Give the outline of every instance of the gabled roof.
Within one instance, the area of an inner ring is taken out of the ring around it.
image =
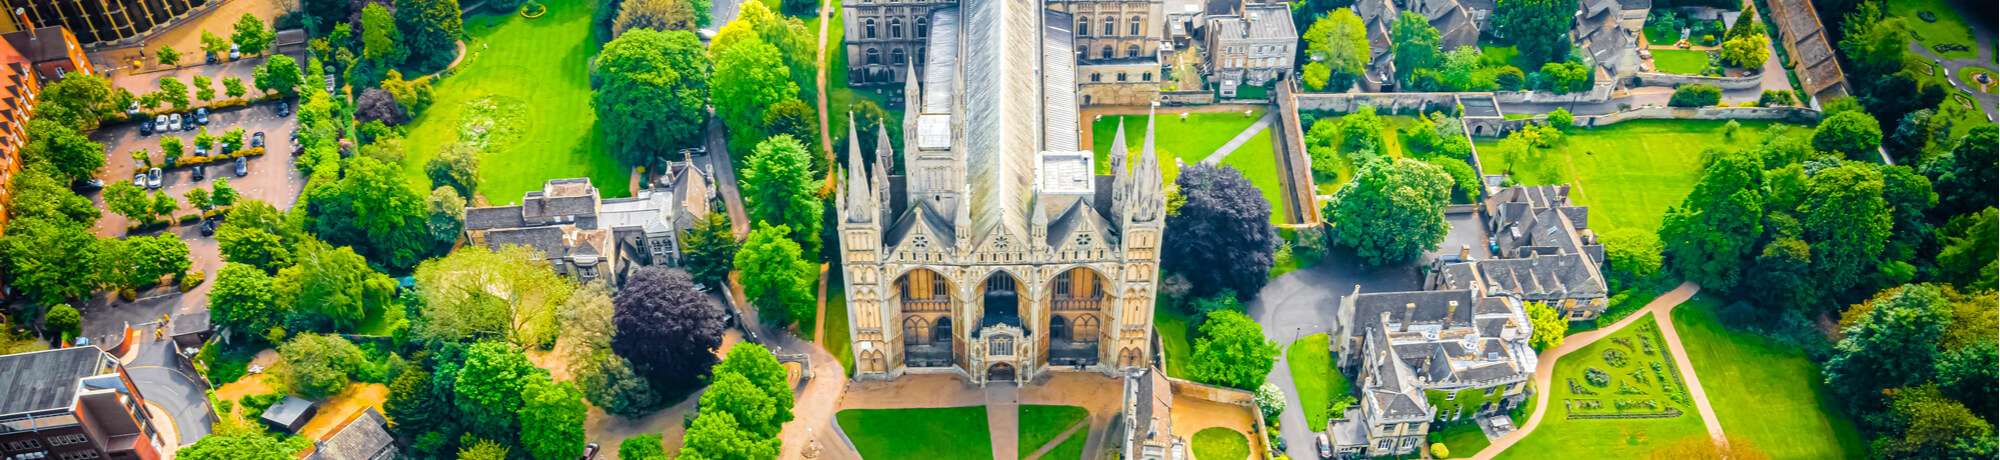
[[[393,439],[385,428],[387,420],[372,407],[367,407],[353,419],[349,421],[330,437],[318,443],[315,450],[307,460],[382,460],[394,457]]]
[[[81,346],[0,356],[0,387],[0,415],[70,408],[76,396],[80,379],[112,372],[108,354],[95,347]]]

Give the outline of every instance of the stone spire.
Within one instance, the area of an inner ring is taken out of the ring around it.
[[[1123,218],[1129,214],[1124,208],[1130,200],[1129,193],[1131,175],[1126,171],[1125,162],[1127,151],[1124,130],[1124,120],[1121,115],[1108,152],[1102,152],[1109,157],[1109,165],[1114,179],[1110,193],[1112,194],[1111,221],[1123,228]]]
[[[1139,158],[1133,170],[1135,188],[1132,200],[1134,214],[1133,221],[1149,221],[1163,217],[1164,203],[1164,185],[1155,148],[1155,108],[1149,108],[1148,120]]]
[[[875,198],[870,189],[871,181],[861,154],[853,118],[850,112],[849,145],[846,185],[847,185],[845,207],[847,211],[847,219],[852,222],[868,222],[875,218],[875,211],[871,205],[875,203]]]
[[[874,171],[872,187],[878,196],[876,203],[881,217],[880,222],[888,223],[893,221],[895,216],[891,215],[894,211],[886,204],[891,202],[889,182],[893,148],[886,130],[886,125],[878,126],[878,162]],[[850,139],[855,139],[855,133],[851,132]],[[909,158],[905,156],[906,166]],[[858,142],[850,142],[851,146]]]
[[[913,164],[918,146],[913,141],[918,132],[918,122],[921,111],[922,92],[920,87],[920,83],[916,70],[917,63],[913,60],[909,66],[904,93],[905,101],[905,112],[902,131],[904,140],[903,157],[903,163],[906,168]],[[890,145],[886,143],[881,145]]]

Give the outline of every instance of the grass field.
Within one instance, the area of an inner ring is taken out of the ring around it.
[[[405,322],[405,310],[400,303],[391,305],[365,309],[363,322],[356,329],[355,334],[368,335],[387,336],[392,335],[398,324]]]
[[[1283,208],[1283,183],[1277,166],[1274,148],[1270,130],[1266,129],[1253,136],[1221,162],[1221,165],[1236,168],[1257,187],[1271,206],[1270,220],[1274,225],[1286,223]]]
[[[470,52],[453,75],[436,84],[434,104],[409,124],[403,168],[407,181],[423,190],[432,190],[422,165],[443,146],[460,141],[467,119],[491,118],[500,129],[486,137],[492,140],[482,160],[480,192],[494,204],[517,202],[526,191],[540,190],[546,179],[588,177],[605,197],[629,196],[629,169],[605,153],[597,128],[586,61],[598,51],[590,36],[591,4],[583,0],[554,0],[546,3],[549,13],[532,20],[515,15],[475,15],[464,22]]]
[[[1155,315],[1155,329],[1160,335],[1166,357],[1164,370],[1169,377],[1186,378],[1190,376],[1188,369],[1192,347],[1192,337],[1188,327],[1190,319],[1176,307],[1172,305],[1166,296],[1158,296],[1156,300]]]
[[[1212,427],[1196,432],[1192,439],[1192,451],[1196,460],[1242,460],[1248,457],[1249,453],[1248,439],[1243,433],[1224,427]]]
[[[1659,72],[1675,74],[1696,75],[1709,66],[1709,56],[1707,51],[1668,49],[1655,49],[1651,51],[1655,65]]]
[[[1162,113],[1155,119],[1155,144],[1165,183],[1173,183],[1179,168],[1173,163],[1176,158],[1187,164],[1199,163],[1264,115],[1265,108],[1256,108],[1247,118],[1241,113],[1192,113],[1184,123],[1177,114]],[[1271,221],[1275,224],[1285,223],[1282,208],[1282,187],[1270,134],[1267,128],[1251,138],[1222,160],[1222,165],[1231,166],[1243,172],[1263,193],[1272,206]],[[1136,149],[1143,145],[1146,123],[1145,115],[1107,116],[1093,123],[1092,141],[1099,174],[1110,173],[1108,152],[1120,120],[1124,121],[1127,149]],[[1128,154],[1128,159],[1138,158]]]
[[[1315,431],[1324,430],[1330,417],[1328,408],[1335,395],[1348,393],[1350,387],[1349,383],[1332,364],[1332,358],[1329,348],[1328,334],[1315,334],[1297,340],[1286,348],[1286,357],[1298,396],[1309,427]]]
[[[1977,57],[1975,40],[1967,23],[1945,0],[1897,0],[1887,3],[1887,15],[1905,18],[1905,23],[1918,38],[1921,46],[1930,47],[1940,44],[1953,43],[1965,46],[1968,50],[1938,53],[1940,57],[1948,59],[1973,58]],[[1926,11],[1935,15],[1936,22],[1926,22],[1918,14]]]
[[[1571,198],[1581,205],[1592,206],[1591,227],[1601,232],[1622,228],[1636,228],[1649,232],[1657,231],[1666,210],[1682,201],[1701,176],[1701,152],[1710,148],[1746,149],[1756,145],[1762,132],[1774,123],[1758,121],[1742,121],[1737,135],[1730,139],[1721,134],[1725,121],[1669,120],[1633,120],[1591,130],[1569,129],[1562,140],[1549,149],[1530,148],[1520,152],[1504,152],[1498,140],[1475,138],[1475,146],[1485,160],[1488,174],[1507,170],[1516,181],[1528,185],[1580,183],[1580,188],[1572,190]],[[1809,130],[1788,124],[1788,135],[1809,135]]]
[[[1024,460],[1043,446],[1054,441],[1070,427],[1089,416],[1084,408],[1076,406],[1046,405],[1023,405],[1018,408],[1020,412],[1018,442],[1018,453]],[[1088,426],[1069,436],[1072,438],[1087,437]]]
[[[916,458],[946,460],[991,460],[992,445],[984,406],[906,409],[851,409],[836,413],[838,423],[864,459],[887,460]]]
[[[1714,310],[1721,302],[1703,294],[1674,309],[1672,317],[1680,338],[1726,433],[1748,439],[1756,448],[1778,459],[1866,458],[1868,447],[1837,402],[1823,387],[1819,368],[1797,348],[1771,342],[1754,334],[1731,331],[1717,321]]]
[[[1062,442],[1038,458],[1044,460],[1081,460],[1087,443],[1087,433],[1081,431],[1067,438]]]
[[[846,372],[851,377],[855,371],[854,361],[851,349],[851,340],[849,334],[849,319],[845,295],[842,270],[838,267],[834,267],[830,270],[827,287],[826,301],[825,343],[821,344],[829,353],[833,355]]]
[[[1530,67],[1520,55],[1521,54],[1516,46],[1506,46],[1480,45],[1482,57],[1482,66],[1493,67],[1512,65],[1520,69],[1525,73],[1540,69]]]
[[[1431,443],[1444,443],[1450,455],[1443,456],[1437,458],[1469,458],[1487,447],[1490,443],[1477,424],[1468,422],[1454,425],[1450,427],[1433,431],[1426,440]]]
[[[1974,92],[1979,88],[1971,83],[1970,76],[1984,69],[1968,68],[1955,77],[1944,76],[1944,69],[1936,63],[1910,55],[1905,62],[1905,68],[1913,78],[1928,84],[1933,84],[1946,89],[1948,97],[1938,105],[1938,114],[1948,117],[1952,120],[1952,138],[1964,137],[1972,127],[1993,123],[1987,119],[1984,111],[1975,103]],[[1954,87],[1951,83],[1952,78],[1962,79],[1961,86]]]
[[[1653,354],[1646,354],[1638,337],[1654,335],[1642,329],[1642,325],[1654,324],[1651,317],[1642,317],[1621,331],[1558,359],[1551,382],[1549,410],[1536,430],[1496,458],[1509,459],[1582,458],[1639,458],[1654,449],[1691,436],[1707,436],[1706,428],[1694,408],[1671,400],[1652,371],[1650,362],[1662,362],[1668,369],[1673,364],[1664,358],[1669,353],[1662,340],[1652,339]],[[1568,419],[1569,399],[1602,401],[1603,408],[1584,412],[1617,414],[1613,400],[1653,400],[1665,407],[1678,408],[1684,413],[1678,417],[1659,419]],[[1589,384],[1584,376],[1587,368],[1597,368],[1608,372],[1611,381],[1609,386],[1600,387]],[[1624,353],[1627,362],[1622,367],[1609,364],[1603,356],[1603,350],[1617,349]],[[1567,382],[1571,378],[1596,395],[1574,395]],[[1618,395],[1616,390],[1630,383],[1646,393],[1638,395]],[[1634,379],[1630,374],[1635,370],[1644,371],[1645,381]],[[1613,339],[1630,339],[1629,347]]]

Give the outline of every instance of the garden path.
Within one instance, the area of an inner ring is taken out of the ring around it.
[[[1660,326],[1663,335],[1672,350],[1685,382],[1711,436],[1719,443],[1724,443],[1722,429],[1692,367],[1686,357],[1680,340],[1671,323],[1671,310],[1689,299],[1700,290],[1700,286],[1691,282],[1687,282],[1653,300],[1645,307],[1632,313],[1624,319],[1604,328],[1569,336],[1555,349],[1543,352],[1539,357],[1535,377],[1537,411],[1517,430],[1492,441],[1490,445],[1471,458],[1478,460],[1490,460],[1532,432],[1551,411],[1549,399],[1554,364],[1562,356],[1585,347],[1624,328],[1649,313]]]
[[[1270,111],[1239,133],[1227,143],[1222,146],[1201,161],[1202,164],[1213,165],[1218,164],[1231,153],[1258,134],[1267,129],[1277,119],[1278,111]]]
[[[1023,457],[1030,460],[1038,459],[1060,445],[1073,435],[1089,426],[1090,421],[1088,419],[1077,421],[1063,432],[1059,434],[1053,439],[1033,452]]]
[[[984,392],[986,399],[986,410],[989,428],[989,435],[993,445],[992,454],[995,460],[1018,460],[1019,440],[1019,388],[1013,385],[996,384],[986,386]]]
[[[1972,88],[1959,80],[1960,73],[1967,68],[1982,68],[1990,71],[1995,70],[1994,61],[1994,49],[1985,41],[1977,41],[1979,58],[1951,59],[1944,59],[1917,41],[1911,41],[1909,45],[1912,52],[1924,58],[1940,64],[1952,84],[1954,90]],[[1975,90],[1967,91],[1977,102],[1981,109],[1990,116],[1996,111],[1996,102],[2000,102],[2000,95]]]

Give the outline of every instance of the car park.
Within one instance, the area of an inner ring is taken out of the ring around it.
[[[157,189],[162,186],[163,176],[163,171],[159,168],[156,167],[149,170],[146,176],[148,188]]]
[[[169,126],[171,131],[180,131],[186,129],[182,127],[183,121],[180,113],[176,113],[168,116],[170,122]]]
[[[248,158],[239,157],[235,159],[235,175],[239,177],[246,176],[249,172],[247,164]]]
[[[211,218],[203,221],[200,227],[201,236],[213,236],[217,227],[216,219]]]
[[[232,43],[230,47],[229,54],[229,61],[238,61],[241,57],[240,47],[238,44]]]
[[[140,127],[140,136],[152,135],[154,128],[153,129],[154,122],[150,119],[146,119],[141,122]]]
[[[137,186],[147,188],[151,188],[148,178],[148,174],[144,173],[139,173],[134,176],[132,183]]]
[[[80,191],[96,190],[103,188],[104,183],[101,179],[91,178],[80,180],[73,185],[73,189]]]
[[[191,168],[192,180],[198,182],[206,178],[205,172],[206,165],[196,165]]]
[[[195,109],[195,118],[198,124],[204,126],[209,125],[209,118],[208,109],[205,107]]]
[[[250,141],[250,147],[264,147],[265,143],[264,138],[264,132],[260,131],[253,134]]]

